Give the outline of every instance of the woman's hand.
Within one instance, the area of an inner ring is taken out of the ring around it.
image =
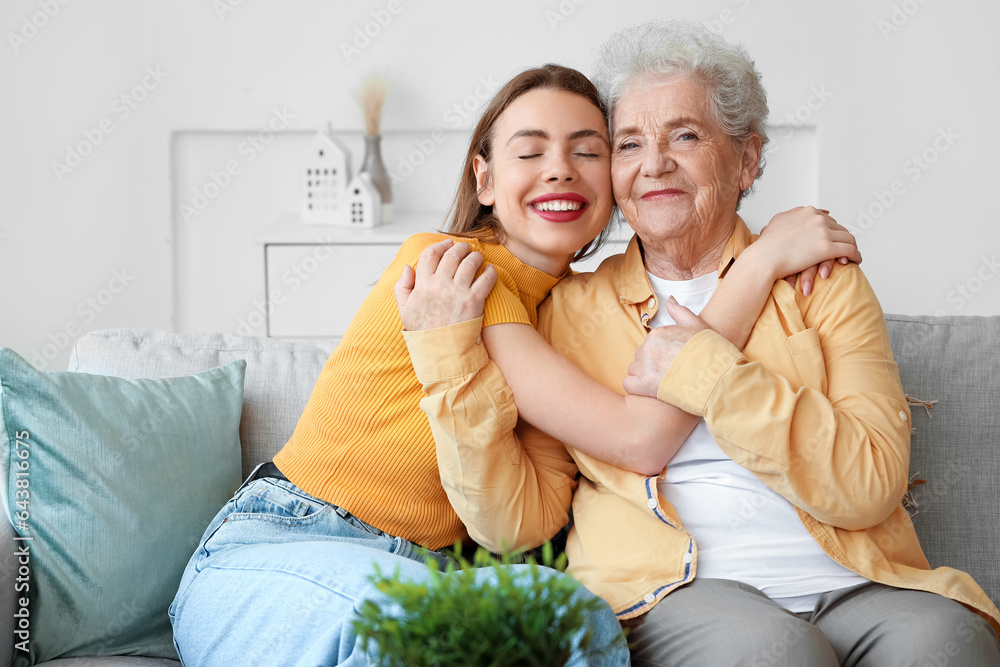
[[[449,239],[428,247],[420,254],[415,270],[407,264],[394,288],[394,294],[404,328],[409,331],[432,329],[467,321],[483,315],[486,298],[492,289],[497,277],[496,268],[490,263],[477,279],[476,273],[483,262],[483,256],[478,252],[472,252],[470,244]]]
[[[709,328],[707,324],[689,309],[679,304],[671,295],[667,300],[666,305],[669,314],[676,324],[654,328],[647,335],[641,346],[636,350],[633,361],[628,368],[628,377],[624,380],[623,388],[630,394],[657,398],[659,386],[668,369],[687,341],[702,330]]]
[[[751,247],[764,244],[759,250],[774,272],[775,278],[783,278],[794,287],[799,283],[805,295],[810,294],[817,272],[824,279],[828,277],[836,260],[844,264],[850,261],[860,263],[862,259],[854,236],[829,215],[829,211],[808,207],[798,207],[776,215],[761,232],[760,240]]]

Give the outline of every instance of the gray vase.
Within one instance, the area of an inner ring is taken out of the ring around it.
[[[388,174],[382,161],[380,145],[381,135],[373,136],[365,135],[365,153],[360,172],[370,174],[373,184],[380,193],[382,201],[381,222],[385,224],[391,222],[393,206],[391,188]]]

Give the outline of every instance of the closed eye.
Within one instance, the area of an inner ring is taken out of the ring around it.
[[[526,155],[518,155],[519,159],[525,160],[530,159],[537,157],[538,157],[542,154],[530,154]]]

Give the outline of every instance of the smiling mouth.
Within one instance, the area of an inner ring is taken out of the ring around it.
[[[648,199],[673,196],[684,194],[684,191],[676,188],[667,188],[648,192],[641,196],[642,199]]]
[[[576,211],[581,209],[586,205],[584,202],[567,200],[548,200],[550,201],[538,202],[531,205],[535,210],[548,212],[561,211]]]

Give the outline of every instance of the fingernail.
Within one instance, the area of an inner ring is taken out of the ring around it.
[[[678,304],[677,300],[675,299],[673,295],[671,295],[668,297],[668,301],[674,303],[674,304]]]
[[[830,268],[827,266],[822,266],[820,269],[820,274],[823,279],[825,279],[829,277],[830,272]]]
[[[803,291],[804,296],[808,296],[811,290],[811,282],[807,281],[804,281],[802,285]]]
[[[840,257],[839,260],[841,264],[846,265],[849,261],[847,257]]]

